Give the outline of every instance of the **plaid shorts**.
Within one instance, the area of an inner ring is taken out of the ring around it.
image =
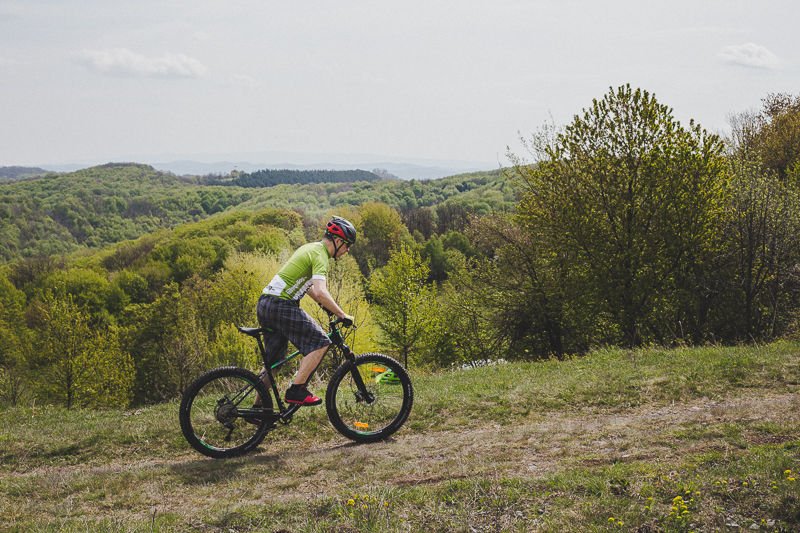
[[[331,341],[319,324],[315,321],[299,306],[299,302],[287,300],[271,295],[262,295],[257,305],[257,316],[261,327],[271,328],[274,332],[267,334],[265,349],[271,362],[285,354],[287,347],[287,341],[291,342],[302,354],[306,355],[320,348],[330,345]]]

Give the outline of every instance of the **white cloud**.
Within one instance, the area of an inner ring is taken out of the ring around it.
[[[765,47],[751,42],[746,44],[728,46],[722,49],[718,56],[729,63],[752,68],[773,69],[779,67],[779,60],[777,56]]]
[[[197,78],[206,73],[207,69],[199,60],[182,54],[168,54],[158,57],[148,57],[123,48],[103,50],[88,50],[80,54],[80,61],[90,68],[100,73],[126,76],[172,78]]]

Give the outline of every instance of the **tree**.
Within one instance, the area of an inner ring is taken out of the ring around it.
[[[513,157],[516,172],[524,187],[520,210],[520,223],[542,234],[549,253],[565,257],[573,255],[571,269],[585,270],[587,288],[594,293],[621,331],[621,343],[630,346],[639,345],[645,337],[661,334],[656,311],[682,263],[702,262],[709,236],[718,228],[723,206],[724,178],[723,144],[717,136],[709,134],[693,123],[686,130],[673,117],[670,109],[658,103],[650,93],[626,85],[608,93],[580,115],[561,133],[536,139],[532,147],[539,161],[533,166]],[[685,271],[681,282],[689,283],[693,271]]]
[[[447,278],[447,265],[444,248],[442,241],[439,237],[435,236],[429,239],[425,244],[422,252],[430,267],[430,280],[440,282]]]
[[[729,312],[721,314],[720,321],[734,330],[727,333],[732,339],[770,338],[784,330],[791,319],[791,310],[797,306],[797,294],[800,282],[796,267],[800,262],[800,175],[800,169],[795,162],[800,154],[800,99],[772,96],[766,100],[764,110],[761,114],[745,113],[733,117],[729,159],[732,179],[722,245],[729,269],[727,290],[731,294],[728,300]]]
[[[757,116],[757,127],[750,131],[755,134],[752,139],[755,143],[759,157],[766,169],[775,173],[783,182],[787,179],[792,170],[800,159],[800,96],[792,96],[788,94],[770,94],[763,101],[762,111]],[[800,183],[795,182],[795,186],[800,187]]]
[[[434,289],[426,283],[429,275],[429,266],[422,261],[418,252],[404,244],[392,252],[388,262],[384,267],[373,272],[369,285],[370,294],[378,305],[375,312],[376,321],[383,331],[387,345],[401,355],[407,367],[409,356],[413,354],[429,328],[429,315],[432,311],[431,305],[435,299]]]
[[[7,278],[4,273],[0,272],[0,401],[4,401],[11,405],[16,405],[20,398],[24,387],[27,359],[31,338],[30,332],[25,323],[23,312],[26,301],[24,293],[16,289]]]
[[[397,211],[388,205],[377,202],[369,202],[361,206],[358,211],[360,221],[352,220],[358,230],[357,244],[353,247],[352,254],[358,263],[361,270],[365,275],[374,269],[385,265],[389,259],[390,250],[396,248],[403,242],[408,242],[412,241],[407,229]]]
[[[431,207],[421,207],[406,211],[403,215],[404,222],[410,232],[419,231],[424,239],[429,239],[434,232],[436,225],[436,213]]]
[[[182,394],[194,378],[205,369],[206,364],[209,360],[209,336],[203,329],[193,306],[180,303],[175,309],[174,326],[163,340],[163,352],[159,358],[162,372],[167,375],[174,386],[173,396]]]
[[[21,332],[4,321],[0,320],[0,406],[4,403],[14,406],[19,402],[24,388],[26,360],[25,353],[25,342],[29,339],[21,338]]]
[[[90,318],[95,319],[107,312],[109,305],[109,298],[111,294],[111,286],[105,275],[93,270],[82,268],[69,268],[55,272],[42,282],[42,288],[45,292],[49,291],[62,300],[69,294],[74,303],[89,314]]]
[[[495,294],[492,287],[485,285],[484,280],[497,272],[488,261],[468,263],[462,254],[453,250],[448,250],[452,271],[447,281],[443,283],[438,295],[438,313],[431,313],[432,328],[427,338],[426,360],[443,366],[449,363],[467,363],[482,360],[493,360],[506,357],[509,351],[509,336],[504,334],[495,306],[486,303],[494,299]]]
[[[191,293],[194,288],[189,284],[183,291],[176,283],[170,283],[156,300],[150,304],[128,306],[124,321],[129,324],[125,334],[125,344],[135,355],[136,377],[133,397],[137,403],[157,402],[174,398],[181,393],[193,377],[206,367],[209,360],[209,334],[202,324],[195,306],[196,302]]]
[[[52,293],[48,293],[36,307],[37,317],[40,325],[36,358],[33,362],[40,387],[47,396],[42,399],[46,402],[54,402],[62,404],[69,408],[76,406],[126,407],[129,403],[134,376],[133,363],[129,355],[121,350],[117,333],[114,328],[91,329],[89,314],[77,305],[71,294],[58,298]]]

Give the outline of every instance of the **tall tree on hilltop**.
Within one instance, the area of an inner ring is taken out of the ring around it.
[[[572,269],[585,273],[586,294],[593,294],[612,317],[621,334],[621,342],[629,346],[641,344],[645,330],[657,330],[660,318],[655,309],[665,307],[660,300],[674,282],[692,284],[692,278],[701,268],[684,268],[688,265],[704,265],[709,237],[719,225],[724,187],[723,144],[717,136],[709,134],[693,123],[686,130],[673,117],[671,109],[658,103],[651,93],[626,85],[610,91],[600,100],[596,100],[563,131],[534,145],[537,164],[527,165],[517,158],[515,169],[525,188],[519,214],[522,224],[535,228],[552,254],[573,257]]]

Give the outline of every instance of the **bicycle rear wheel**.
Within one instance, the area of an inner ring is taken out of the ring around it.
[[[222,367],[210,371],[201,376],[191,384],[184,394],[181,402],[179,414],[180,423],[183,434],[191,446],[200,453],[215,458],[223,458],[236,456],[252,450],[260,443],[274,423],[271,397],[258,376],[247,370],[235,367]],[[261,407],[253,406],[258,394],[262,398]]]
[[[354,362],[348,361],[337,369],[328,386],[326,394],[326,409],[332,425],[343,435],[357,442],[373,442],[387,438],[402,426],[410,414],[413,402],[413,389],[409,375],[400,363],[392,358],[381,354],[371,353],[357,356]],[[358,385],[359,380],[365,385],[362,391]]]

